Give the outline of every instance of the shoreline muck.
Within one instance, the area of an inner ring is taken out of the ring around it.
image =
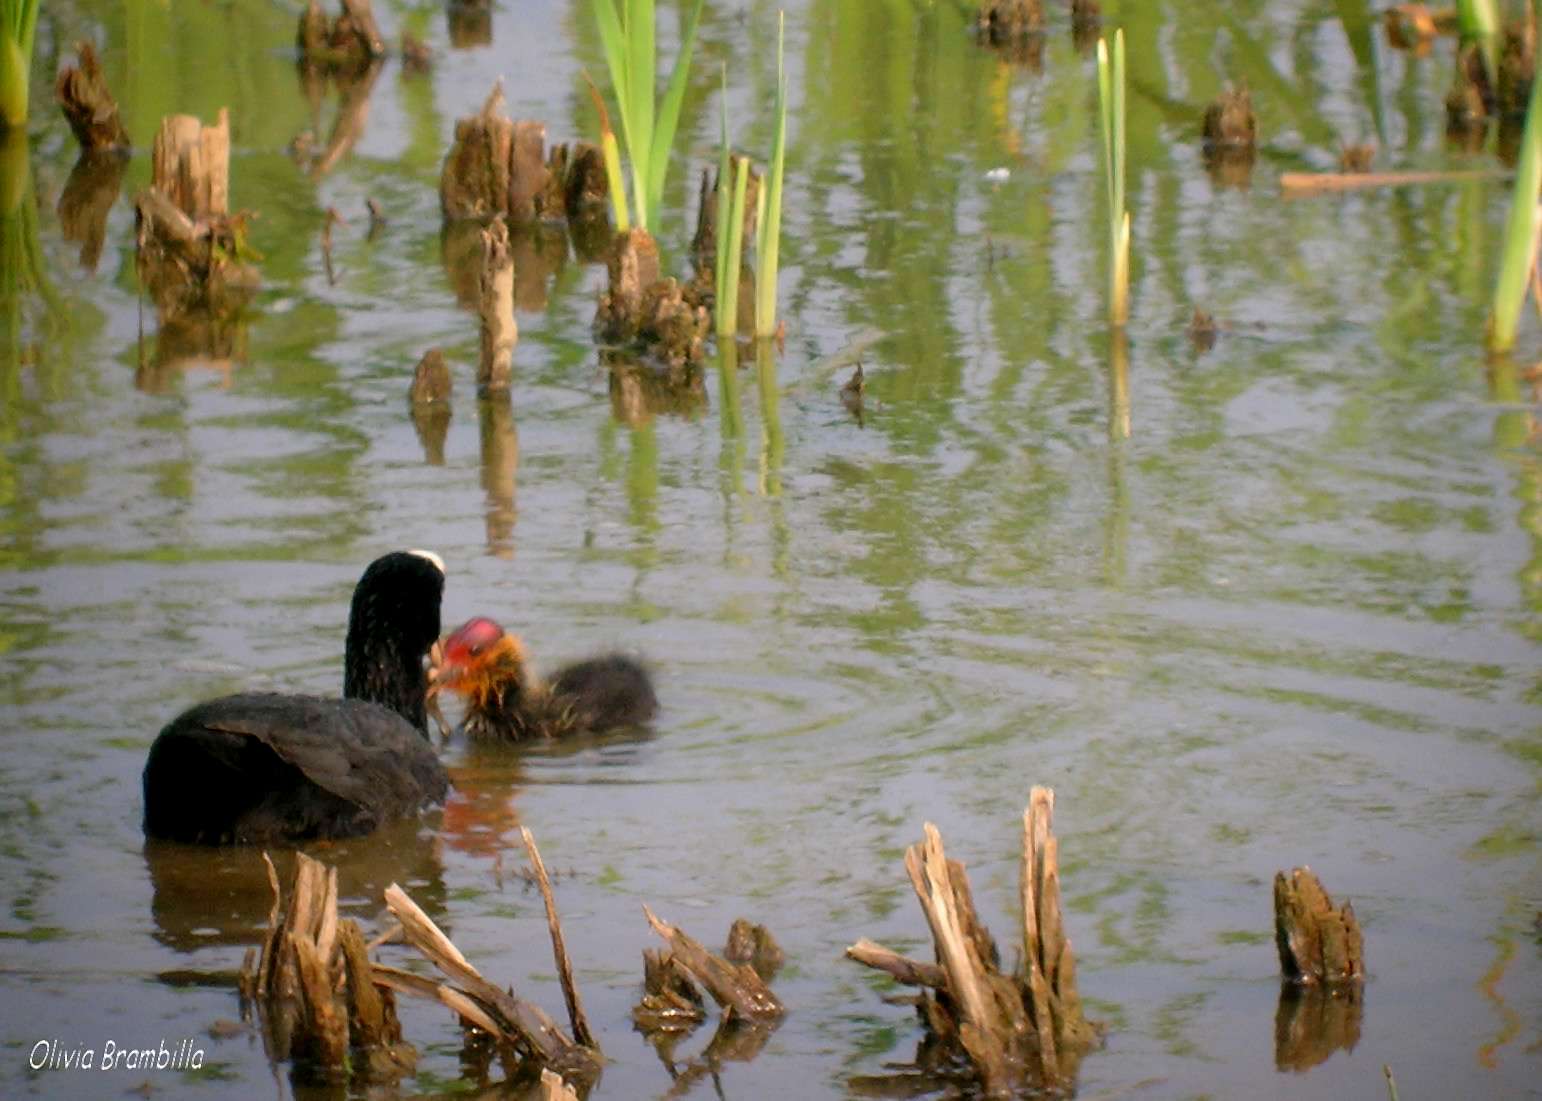
[[[164,1037],[154,1046],[137,1047],[122,1045],[111,1039],[106,1040],[100,1048],[100,1062],[97,1061],[98,1048],[79,1044],[68,1048],[58,1038],[38,1040],[29,1051],[28,1066],[32,1071],[51,1070],[173,1070],[177,1071],[202,1069],[205,1056],[204,1048],[196,1047],[193,1037],[185,1037],[169,1048]]]

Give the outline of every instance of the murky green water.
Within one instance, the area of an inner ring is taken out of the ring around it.
[[[1477,351],[1508,188],[1497,181],[1287,202],[1275,186],[1279,170],[1333,167],[1340,138],[1380,142],[1379,168],[1466,165],[1442,134],[1450,43],[1422,62],[1392,52],[1357,4],[1108,4],[1129,35],[1135,294],[1128,346],[1128,441],[1102,308],[1102,216],[1091,59],[1076,52],[1058,5],[1037,72],[978,50],[952,5],[872,0],[794,6],[787,16],[792,99],[782,298],[789,339],[768,372],[709,378],[699,415],[619,423],[588,327],[603,272],[570,256],[548,277],[523,268],[512,431],[481,431],[472,382],[477,336],[441,260],[436,174],[454,124],[504,75],[512,114],[543,119],[559,141],[595,128],[579,70],[603,68],[586,3],[506,3],[491,15],[491,43],[457,48],[441,5],[378,4],[389,38],[412,26],[439,55],[429,78],[386,67],[371,90],[362,138],[318,179],[285,152],[303,130],[324,148],[339,108],[334,91],[313,108],[294,73],[292,5],[47,3],[33,73],[43,86],[80,36],[97,42],[132,136],[144,148],[163,113],[231,111],[233,204],[254,209],[265,287],[248,319],[204,365],[177,364],[137,306],[129,204],[113,206],[99,263],[84,271],[56,213],[75,147],[44,91],[35,94],[28,156],[48,295],[29,295],[0,364],[0,1094],[119,1097],[148,1077],[160,1096],[250,1097],[276,1089],[258,1039],[207,1034],[238,1008],[228,981],[269,904],[255,854],[144,851],[138,775],[153,733],[187,703],[246,685],[336,691],[347,595],[363,563],[386,548],[430,545],[450,564],[445,622],[488,612],[516,626],[547,665],[607,645],[638,649],[656,662],[666,711],[651,736],[515,757],[450,749],[456,796],[425,823],[330,849],[351,911],[372,922],[389,881],[405,883],[484,971],[561,1013],[539,898],[518,879],[517,824],[531,826],[551,867],[588,1011],[610,1060],[601,1097],[662,1096],[671,1076],[627,1020],[650,938],[641,903],[714,943],[740,913],[769,923],[791,958],[776,986],[792,1013],[754,1062],[725,1064],[716,1085],[729,1097],[847,1096],[850,1079],[911,1058],[919,1029],[841,949],[862,935],[920,951],[926,936],[900,857],[930,819],[970,869],[983,916],[1005,938],[1013,921],[1019,817],[1034,782],[1056,788],[1068,916],[1085,994],[1111,1034],[1081,1070],[1082,1095],[1374,1097],[1390,1062],[1406,1096],[1521,1096],[1542,1080],[1542,808],[1542,461],[1516,365],[1487,366]],[[1277,1071],[1269,878],[1303,862],[1356,904],[1372,970],[1357,1044],[1307,1072]],[[694,171],[715,158],[717,65],[732,71],[731,107],[746,146],[769,148],[775,7],[708,4],[662,239],[682,265]],[[1248,188],[1212,183],[1197,148],[1198,113],[1229,76],[1252,86],[1264,142]],[[142,1045],[185,1037],[207,1050],[201,1076],[27,1070],[34,1043]],[[442,449],[420,439],[404,400],[412,363],[435,343],[451,354],[458,388]],[[404,1096],[458,1080],[459,1033],[443,1011],[410,1004],[404,1025],[424,1057]],[[864,344],[870,397],[860,427],[841,405],[828,357]],[[1202,354],[1184,332],[1195,305],[1233,324]],[[325,207],[341,211],[330,284],[319,247]],[[148,181],[147,153],[127,165],[125,195]],[[367,196],[391,221],[367,240]]]

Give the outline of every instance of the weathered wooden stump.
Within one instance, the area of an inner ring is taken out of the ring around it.
[[[272,1058],[294,1060],[302,1078],[339,1079],[356,1072],[367,1077],[398,1077],[413,1065],[416,1053],[402,1039],[392,997],[376,990],[372,964],[368,960],[361,932],[352,920],[338,921],[336,870],[298,853],[286,912],[279,918],[280,894],[273,864],[264,853],[274,894],[268,929],[260,950],[248,949],[238,980],[243,999],[257,1009]]]
[[[500,218],[482,231],[482,258],[479,283],[480,351],[478,387],[482,393],[507,390],[511,383],[513,351],[518,335],[513,306],[514,269],[506,223]]]
[[[1332,900],[1309,867],[1293,868],[1289,878],[1282,872],[1277,873],[1274,882],[1274,901],[1276,938],[1284,979],[1305,985],[1361,984],[1364,978],[1363,937],[1350,902],[1335,910]]]
[[[717,245],[718,189],[722,184],[716,170],[703,169],[700,181],[696,227],[691,246],[693,264],[700,278],[704,278],[710,283],[714,277]],[[761,174],[750,167],[747,171],[746,197],[744,206],[742,240],[747,245],[756,240],[758,196],[762,180]],[[747,159],[734,154],[730,159],[730,187],[739,162]]]
[[[672,278],[661,278],[658,248],[648,231],[635,227],[626,234],[617,236],[608,264],[609,286],[599,302],[595,323],[604,341],[648,351],[671,365],[701,360],[711,317],[694,289],[682,286]]]
[[[87,40],[77,44],[78,66],[67,67],[59,73],[55,86],[56,97],[75,137],[85,152],[123,151],[130,147],[130,139],[120,119],[118,107],[109,90],[93,47]]]
[[[994,45],[1006,45],[1028,36],[1041,34],[1044,29],[1044,16],[1042,0],[983,0],[976,17],[976,33],[979,38]]]
[[[1245,85],[1226,89],[1206,109],[1202,123],[1202,136],[1207,148],[1220,149],[1254,148],[1256,143],[1256,117],[1252,109],[1250,90]]]
[[[370,0],[341,0],[339,14],[329,23],[318,0],[310,0],[302,13],[297,27],[296,44],[303,65],[329,70],[337,70],[362,67],[386,56],[386,45],[373,14]]]
[[[163,120],[152,149],[152,184],[136,198],[137,264],[141,279],[159,308],[163,320],[188,309],[201,308],[220,313],[240,305],[257,283],[257,271],[243,260],[253,254],[246,243],[246,218],[228,213],[229,112],[222,108],[216,125],[206,127],[194,116],[169,116]]]
[[[847,950],[848,957],[922,989],[916,1004],[928,1034],[922,1050],[930,1051],[924,1066],[936,1067],[962,1056],[972,1065],[987,1096],[1010,1096],[1026,1089],[1073,1089],[1082,1056],[1099,1039],[1100,1029],[1084,1017],[1076,986],[1074,954],[1063,930],[1058,874],[1058,845],[1051,832],[1053,792],[1035,787],[1025,814],[1021,868],[1023,962],[1014,974],[1002,973],[996,942],[977,916],[963,865],[946,858],[938,830],[927,822],[924,840],[906,850],[906,868],[933,935],[937,963],[911,960],[864,938]]]
[[[409,399],[411,414],[418,437],[425,453],[425,461],[431,465],[442,466],[445,461],[445,444],[452,413],[450,402],[453,387],[450,370],[441,349],[433,348],[427,351],[416,366],[409,390]]]
[[[567,217],[578,218],[602,209],[608,197],[608,182],[601,157],[595,147],[556,145],[547,156],[545,124],[531,120],[512,121],[506,117],[501,84],[495,86],[478,114],[458,120],[454,142],[441,171],[440,192],[442,213],[447,220],[504,217],[515,227]]]

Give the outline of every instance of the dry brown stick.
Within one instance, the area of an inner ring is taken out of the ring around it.
[[[572,1056],[575,1046],[540,1008],[519,999],[488,982],[464,957],[435,924],[399,886],[393,883],[384,893],[387,906],[402,925],[406,938],[462,990],[454,993],[472,997],[485,1008],[504,1020],[507,1027],[490,1031],[506,1035],[512,1033],[544,1063],[555,1063]]]
[[[1503,178],[1504,173],[1485,170],[1460,170],[1456,171],[1415,171],[1372,173],[1283,173],[1280,178],[1281,191],[1287,196],[1392,186],[1463,182],[1470,180]]]
[[[308,1026],[305,1031],[308,1054],[318,1063],[327,1067],[342,1067],[347,1053],[349,1036],[347,1016],[339,1012],[330,977],[327,957],[322,954],[316,942],[304,935],[290,932],[288,942],[298,965],[299,985]]]
[[[1004,1042],[1010,1032],[996,1011],[983,964],[961,918],[947,860],[937,828],[930,822],[924,824],[924,840],[907,848],[905,859],[907,871],[933,934],[937,954],[948,979],[948,989],[959,1010],[960,1039],[980,1073],[986,1093],[993,1096],[1009,1094],[1012,1081]]]
[[[650,926],[669,943],[675,957],[707,990],[718,1004],[749,1020],[767,1020],[779,1017],[785,1012],[783,1005],[748,965],[734,965],[714,955],[679,928],[661,920],[645,905],[643,909]]]
[[[373,981],[373,966],[368,957],[361,930],[355,921],[348,919],[339,923],[337,937],[343,958],[349,1005],[350,1029],[357,1044],[364,1047],[374,1047],[387,1041],[384,1003]]]
[[[845,955],[852,960],[885,972],[904,984],[943,989],[947,988],[947,977],[943,969],[937,965],[915,960],[900,954],[867,938],[863,938],[845,950]]]
[[[513,305],[513,262],[507,227],[501,216],[482,232],[482,257],[479,282],[480,350],[478,385],[480,391],[507,390],[511,383],[512,357],[518,334]]]
[[[575,1041],[600,1052],[600,1047],[587,1021],[573,974],[572,964],[566,949],[549,876],[529,828],[521,827],[522,840],[538,881],[544,902],[553,951]]]

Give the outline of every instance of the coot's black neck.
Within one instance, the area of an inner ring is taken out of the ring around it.
[[[439,607],[444,578],[436,564],[418,555],[404,553],[385,556],[371,565],[356,587],[350,611],[345,658],[344,696],[376,702],[396,711],[427,738],[425,658],[440,629]]]

